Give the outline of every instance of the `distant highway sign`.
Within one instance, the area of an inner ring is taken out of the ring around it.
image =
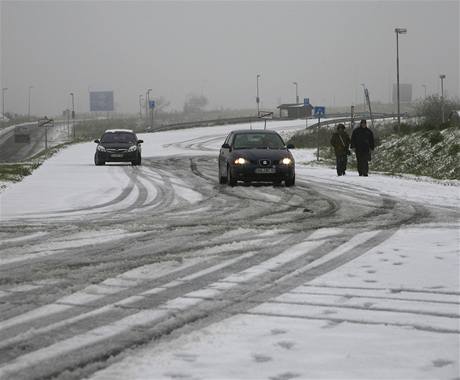
[[[89,93],[90,97],[90,111],[98,112],[99,111],[103,112],[104,111],[114,111],[114,96],[113,91],[94,91]]]
[[[323,106],[315,106],[314,109],[314,115],[317,116],[321,116],[325,115],[326,111],[326,108]]]

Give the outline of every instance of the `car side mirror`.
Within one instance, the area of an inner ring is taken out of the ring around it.
[[[93,141],[98,144],[101,142],[99,141],[101,140],[97,139]]]
[[[138,140],[137,143],[140,144],[145,142],[142,140]]]
[[[295,146],[292,144],[288,144],[287,147],[287,149],[295,149]]]
[[[223,149],[231,149],[230,145],[228,143],[224,143],[222,146]]]

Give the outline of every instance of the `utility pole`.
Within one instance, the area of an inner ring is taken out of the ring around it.
[[[73,136],[74,140],[76,138],[75,121],[75,116],[74,99],[74,93],[72,92],[71,91],[70,95],[72,99],[72,115],[71,113],[72,123]]]
[[[140,119],[142,119],[142,105],[143,95],[141,95],[143,94],[139,95],[139,106],[140,112],[139,110]]]
[[[5,92],[9,89],[5,87],[6,88],[2,88],[2,120],[6,119],[5,118]]]
[[[295,85],[296,103],[297,104],[299,103],[298,88],[298,84],[297,82],[293,82],[294,86]]]
[[[262,76],[259,74],[257,74],[257,85],[256,83],[257,89],[256,97],[257,109],[257,117],[259,117],[260,113],[260,105],[259,88],[259,78]]]
[[[422,86],[424,89],[424,97],[426,100],[427,94],[427,85],[426,84],[422,84]]]
[[[31,105],[31,90],[35,87],[33,86],[29,86],[28,89],[28,121],[30,121]]]
[[[399,34],[405,34],[407,33],[407,29],[403,28],[395,28],[396,38],[396,48],[397,52],[396,56],[397,72],[397,111],[398,129],[398,133],[399,135],[401,130],[400,111],[400,95],[399,74]]]
[[[443,82],[446,77],[445,73],[440,75],[441,83],[441,108],[442,124],[446,123],[445,122],[444,102],[444,89]]]
[[[147,127],[148,127],[150,123],[149,122],[149,94],[152,90],[153,89],[148,89],[146,93],[146,119]]]

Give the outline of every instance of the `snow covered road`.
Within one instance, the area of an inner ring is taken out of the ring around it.
[[[459,186],[374,175],[367,178],[352,175],[336,178],[333,169],[297,165],[297,186],[290,188],[263,185],[228,187],[217,184],[217,150],[228,131],[245,126],[222,126],[143,135],[143,166],[110,165],[95,167],[92,162],[95,144],[81,144],[67,148],[40,167],[32,176],[0,193],[0,378],[79,378],[91,376],[96,379],[157,378],[223,379],[360,378],[455,378],[459,376],[460,298],[459,273]],[[304,121],[273,123],[275,129],[287,132],[304,127]],[[296,151],[296,162],[308,161],[308,152]]]

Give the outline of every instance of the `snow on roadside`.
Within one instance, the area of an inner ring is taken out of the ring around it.
[[[455,378],[458,374],[459,340],[459,277],[458,232],[454,229],[433,229],[430,225],[399,230],[393,237],[360,257],[339,268],[255,308],[172,341],[153,345],[134,353],[118,363],[96,373],[91,379],[160,379],[183,378],[216,379],[288,379],[292,378],[339,379],[412,379]]]

